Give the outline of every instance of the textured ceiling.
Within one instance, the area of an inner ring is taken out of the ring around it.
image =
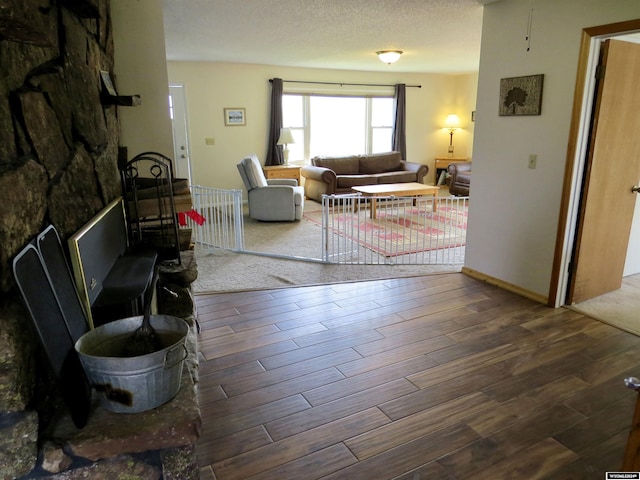
[[[374,71],[467,73],[478,70],[483,5],[497,0],[163,0],[167,60],[173,61],[206,61],[261,64],[286,66]],[[387,49],[398,49],[405,52],[398,62],[390,66],[379,61],[374,52]]]

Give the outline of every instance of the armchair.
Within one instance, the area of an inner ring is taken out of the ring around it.
[[[460,196],[468,196],[470,191],[471,169],[472,162],[461,162],[457,163],[451,163],[448,167],[448,172],[450,176],[449,191],[451,195]]]
[[[296,179],[266,179],[263,172],[262,167],[256,155],[254,154],[244,158],[237,165],[238,169],[248,193],[249,217],[261,221],[292,221],[301,219],[304,205],[304,188],[298,185]]]

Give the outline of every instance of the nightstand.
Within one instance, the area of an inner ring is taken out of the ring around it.
[[[298,185],[301,185],[301,181],[300,166],[288,165],[278,165],[274,166],[267,166],[263,167],[263,170],[267,179],[295,179],[298,181]]]

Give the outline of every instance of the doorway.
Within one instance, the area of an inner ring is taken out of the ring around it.
[[[187,178],[190,185],[192,182],[188,128],[185,90],[183,85],[170,85],[169,90],[170,94],[169,99],[171,123],[172,121],[175,167],[175,174],[177,178]]]
[[[640,75],[640,44],[624,41],[624,37],[608,38],[600,44],[594,78],[595,92],[592,102],[590,121],[584,128],[589,136],[581,182],[580,197],[566,303],[572,305],[619,289],[621,285],[637,196],[632,190],[633,183],[640,177],[640,140],[636,137],[640,128],[640,92],[637,88],[637,79]]]
[[[640,274],[636,274],[623,277],[622,284],[620,289],[568,307],[569,308],[625,331],[640,336],[640,320],[638,316],[640,309]]]
[[[606,40],[615,38],[638,43],[640,36],[636,34],[640,29],[640,19],[627,22],[585,29],[583,35],[578,72],[567,162],[565,173],[565,180],[553,273],[549,297],[549,304],[556,307],[565,305],[570,284],[570,266],[574,243],[579,240],[577,230],[579,201],[582,191],[581,179],[584,173],[589,144],[590,121],[593,109],[596,88],[595,71],[601,46]],[[625,277],[640,271],[637,260],[635,267],[625,268]],[[640,208],[636,208],[635,217],[639,216]],[[624,292],[630,288],[623,288]],[[633,182],[634,178],[627,181]],[[604,250],[603,255],[608,254]],[[631,283],[635,283],[631,277]]]

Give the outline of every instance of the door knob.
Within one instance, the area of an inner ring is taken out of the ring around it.
[[[640,192],[640,186],[638,185],[634,185],[631,190],[632,193],[636,193]]]

